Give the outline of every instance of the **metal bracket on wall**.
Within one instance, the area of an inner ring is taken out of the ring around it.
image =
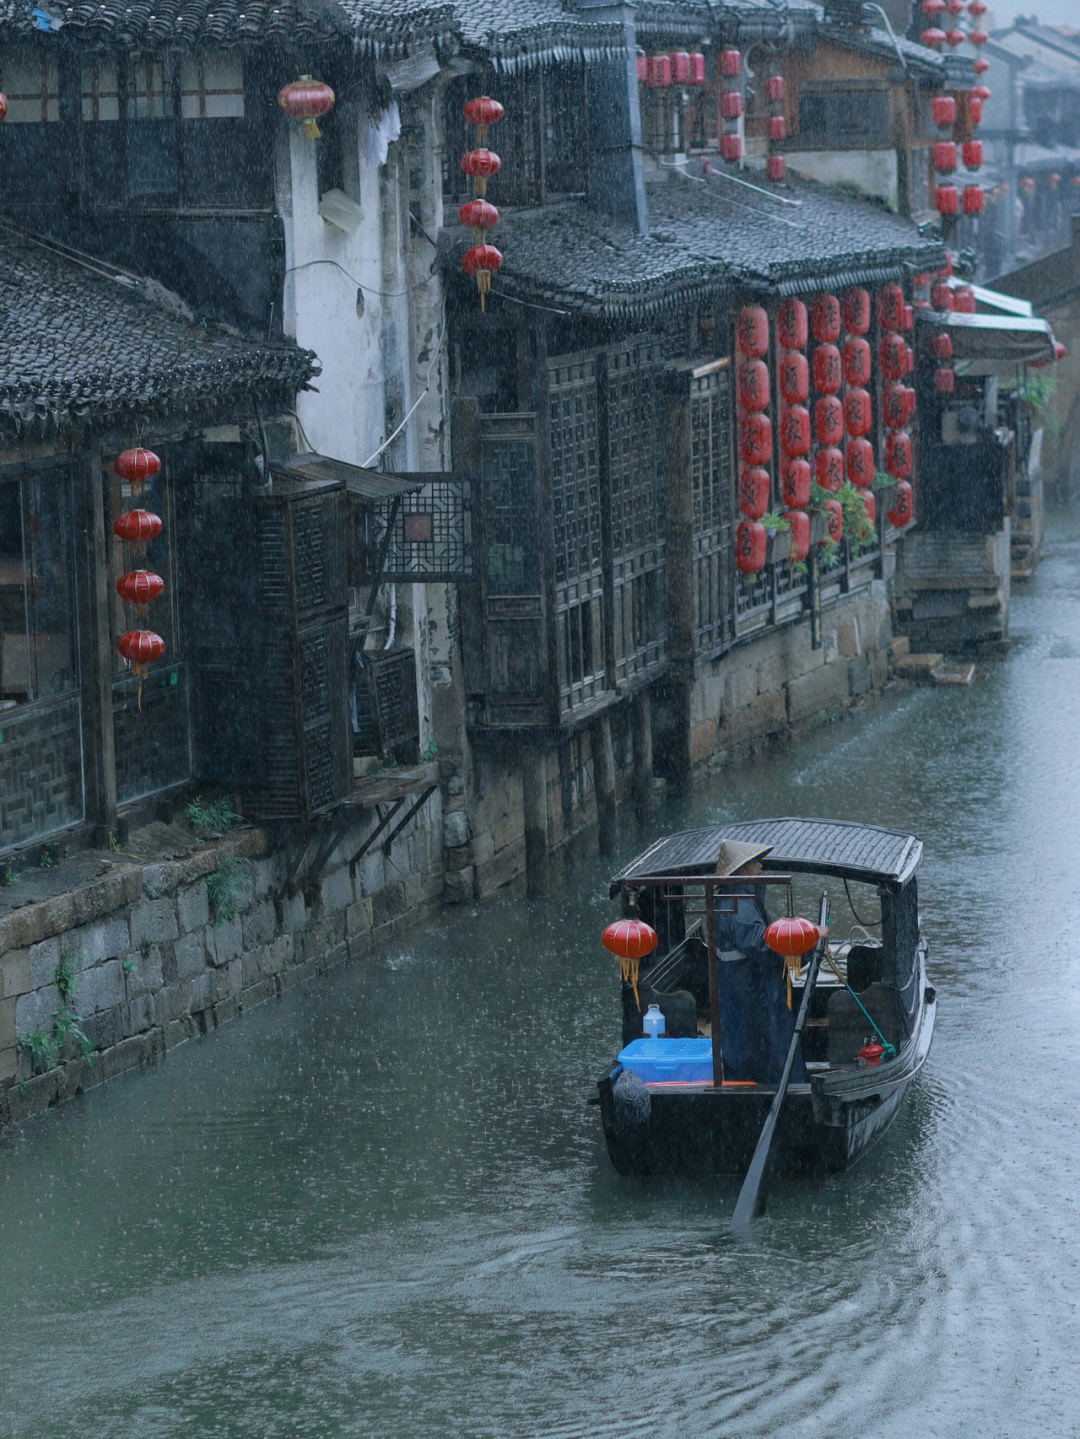
[[[315,828],[305,827],[284,879],[274,897],[279,904],[286,894],[295,894],[302,888],[307,888],[321,873],[332,851],[341,840],[347,827],[350,816],[346,808],[340,808],[332,815],[324,817],[323,823],[317,824]]]
[[[391,803],[384,813],[382,805],[375,806],[379,819],[378,825],[365,839],[350,861],[350,874],[354,876],[358,864],[365,854],[369,852],[384,830],[397,816],[410,798],[410,794],[404,794]],[[433,783],[423,789],[408,808],[404,815],[382,842],[384,856],[389,857],[393,841],[426,802],[437,786]]]

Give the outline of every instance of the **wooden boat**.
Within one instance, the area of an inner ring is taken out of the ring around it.
[[[744,1172],[776,1092],[776,1084],[725,1080],[714,915],[733,910],[738,898],[759,890],[776,916],[776,893],[786,895],[789,915],[796,891],[804,914],[817,914],[817,895],[824,886],[832,903],[829,952],[813,988],[800,1044],[809,1081],[789,1084],[773,1145],[777,1173],[840,1170],[854,1161],[885,1132],[930,1051],[937,998],[926,977],[927,944],[920,933],[916,874],[923,847],[916,837],[849,822],[780,818],[718,826],[661,837],[612,879],[611,896],[621,896],[623,916],[640,918],[657,932],[657,947],[637,968],[624,962],[622,1052],[598,1083],[600,1112],[608,1152],[618,1173],[644,1175],[675,1171]],[[770,846],[761,878],[715,876],[723,841],[751,841]],[[666,1036],[642,1040],[642,1023],[649,1004],[658,1004],[667,1025]],[[807,971],[790,977],[789,1001],[797,1011]],[[874,1049],[879,1043],[885,1052],[876,1063]]]

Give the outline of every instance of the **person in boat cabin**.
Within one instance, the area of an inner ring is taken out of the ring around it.
[[[716,905],[715,925],[724,1078],[771,1084],[778,1083],[794,1031],[795,1015],[788,1005],[784,960],[765,944],[764,934],[770,922],[764,900],[764,886],[750,885],[736,897],[734,911],[724,912]],[[715,873],[717,877],[758,876],[764,872],[762,862],[772,846],[725,840],[721,846]],[[792,1083],[805,1083],[808,1079],[803,1056],[797,1053],[791,1076]]]

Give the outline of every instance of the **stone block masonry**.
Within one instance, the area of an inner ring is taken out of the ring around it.
[[[0,914],[0,1128],[33,1116],[133,1066],[160,1059],[172,1046],[222,1024],[303,980],[365,954],[441,903],[444,877],[440,856],[426,870],[388,879],[381,848],[352,877],[347,857],[356,853],[374,821],[362,814],[308,892],[282,893],[287,870],[282,854],[270,852],[262,830],[245,829],[178,859],[146,864],[112,863],[105,874],[45,900]],[[213,876],[229,861],[239,880],[215,908]],[[56,981],[62,965],[76,971],[69,1005]],[[64,1009],[78,1015],[85,1042],[65,1031]]]

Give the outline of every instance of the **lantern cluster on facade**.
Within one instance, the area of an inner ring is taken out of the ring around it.
[[[502,266],[503,256],[497,248],[486,241],[485,236],[499,221],[499,213],[495,206],[485,200],[487,183],[501,168],[501,158],[486,146],[488,128],[503,118],[504,110],[499,102],[485,95],[469,100],[463,107],[464,118],[477,130],[477,146],[462,157],[461,169],[472,181],[475,196],[459,208],[459,218],[462,224],[472,230],[475,243],[463,256],[462,264],[465,273],[476,278],[482,311],[494,275]]]
[[[720,55],[719,67],[720,75],[718,128],[721,156],[726,162],[737,164],[742,160],[743,143],[740,125],[744,106],[742,83],[742,56],[740,51],[735,49],[724,49]]]
[[[768,108],[766,173],[769,180],[779,183],[784,181],[786,176],[786,157],[776,149],[787,137],[787,123],[784,105],[785,97],[785,83],[783,75],[773,75],[766,78],[766,98]]]
[[[702,53],[680,51],[648,56],[640,54],[637,58],[637,77],[640,84],[652,89],[665,89],[673,86],[702,86],[705,79],[705,58]]]
[[[906,303],[902,288],[897,284],[888,284],[878,291],[878,306],[880,365],[882,377],[881,411],[884,433],[884,468],[896,485],[896,498],[886,516],[895,527],[903,527],[911,518],[911,487],[909,482],[913,469],[913,445],[908,426],[915,412],[915,390],[904,381],[914,371],[914,352],[903,336],[913,328],[913,310]]]
[[[305,132],[311,139],[318,139],[321,134],[317,121],[332,109],[335,99],[333,88],[309,75],[305,75],[286,85],[279,91],[278,98],[279,107],[292,119],[302,123]]]
[[[969,178],[961,189],[952,179],[961,159],[964,168],[973,174],[981,167],[983,160],[983,143],[971,133],[982,117],[982,97],[974,91],[963,91],[959,97],[948,95],[935,96],[932,101],[932,117],[941,134],[933,146],[933,163],[935,174],[935,206],[947,222],[961,213],[973,217],[981,214],[985,207],[985,195],[981,185]]]
[[[142,678],[146,666],[164,657],[165,641],[154,631],[139,627],[126,630],[117,640],[117,647],[138,678],[138,706],[141,712]],[[139,507],[120,514],[114,523],[114,533],[141,559],[147,543],[161,535],[163,525],[160,517]],[[115,583],[116,592],[124,602],[143,614],[148,606],[164,594],[164,582],[160,575],[140,567],[125,571]],[[161,461],[153,451],[138,447],[119,453],[114,462],[114,473],[127,483],[133,496],[141,497],[147,483],[161,471]]]

